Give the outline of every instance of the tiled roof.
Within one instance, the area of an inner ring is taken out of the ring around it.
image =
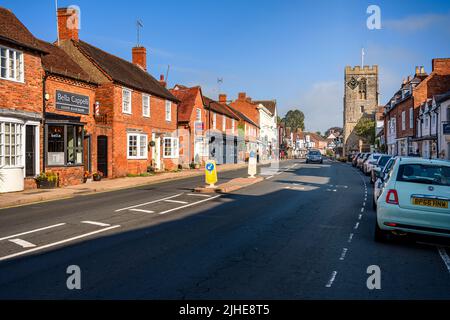
[[[228,108],[241,119],[259,128],[259,125],[254,122],[244,114],[236,109],[228,105],[227,106]]]
[[[150,74],[134,64],[123,59],[108,53],[83,41],[73,41],[74,45],[79,48],[82,52],[95,62],[98,66],[116,82],[128,87],[163,98],[177,102],[179,100],[163,86],[153,77]]]
[[[56,46],[50,43],[38,39],[39,46],[49,53],[42,57],[42,63],[45,71],[54,74],[61,76],[64,76],[83,81],[93,83],[93,81],[89,75],[63,50]]]
[[[209,98],[210,97],[203,96],[203,100],[205,105],[205,108],[208,109],[210,105],[212,111],[222,114],[235,119],[238,120],[240,116],[235,114],[234,110],[230,110],[231,108],[232,107],[226,106],[214,100]]]
[[[171,89],[170,91],[175,97],[179,99],[180,103],[178,105],[178,121],[183,122],[189,122],[192,114],[193,109],[195,106],[195,102],[197,95],[201,93],[201,90],[199,86],[194,87],[190,88],[183,86],[178,85],[175,87],[179,89]]]
[[[275,114],[276,106],[276,101],[274,100],[261,100],[257,101],[253,101],[254,104],[261,104],[268,109],[272,116]]]
[[[450,91],[445,92],[447,93],[440,94],[435,96],[435,99],[437,103],[441,103],[440,102],[448,100],[450,97]]]
[[[39,45],[38,41],[32,34],[20,21],[11,11],[3,7],[0,7],[0,39],[11,43],[17,45],[22,46],[29,49],[38,51],[45,52]]]

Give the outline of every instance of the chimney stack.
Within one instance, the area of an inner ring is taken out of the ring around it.
[[[219,94],[219,102],[222,103],[226,104],[227,102],[227,95],[225,94]]]
[[[421,66],[420,71],[421,74],[426,74],[424,67],[425,66]]]
[[[420,70],[419,66],[416,66],[415,69],[415,75],[419,75],[420,74]]]
[[[147,56],[146,52],[146,48],[141,46],[137,46],[132,48],[132,63],[140,67],[144,70],[146,71],[147,69],[147,64],[146,60]]]
[[[67,40],[72,40],[79,41],[79,15],[78,10],[72,7],[68,8],[58,8],[57,13],[58,35],[58,39],[62,41]]]
[[[246,94],[245,92],[241,92],[239,93],[238,94],[238,100],[245,101],[246,99]]]
[[[164,87],[168,86],[167,85],[166,81],[165,81],[163,73],[162,75],[161,73],[159,83]]]

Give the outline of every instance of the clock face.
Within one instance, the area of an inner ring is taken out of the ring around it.
[[[359,85],[358,81],[353,77],[349,80],[351,81],[348,81],[347,85],[353,90],[354,89]]]

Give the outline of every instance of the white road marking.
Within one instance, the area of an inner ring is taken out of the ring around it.
[[[361,212],[364,212],[364,207],[362,207],[361,210]]]
[[[450,258],[447,254],[445,249],[441,247],[438,247],[438,251],[447,268],[447,269],[450,273]]]
[[[34,252],[62,244],[82,238],[90,236],[99,233],[103,232],[120,227],[120,225],[117,225],[113,226],[98,230],[84,234],[52,243],[45,245],[37,247],[17,253],[1,257],[0,256],[0,261],[3,261],[9,259],[29,253]]]
[[[137,209],[129,209],[129,211],[140,212],[152,214],[150,213],[154,213],[155,212],[151,210]]]
[[[115,212],[118,212],[135,208],[146,205],[151,204],[162,201],[169,199],[171,199],[179,196],[183,194],[182,193],[171,196],[163,198],[140,204],[128,207],[115,210]]]
[[[0,241],[9,239],[28,234],[45,230],[61,226],[67,224],[65,223],[61,223],[57,224],[45,227],[32,230],[17,234],[1,238],[0,237]]]
[[[356,229],[354,230],[358,229],[359,225],[359,223],[358,221],[355,225],[354,229]]]
[[[36,245],[27,241],[20,239],[10,239],[9,241],[18,245],[24,248],[27,248],[36,247]]]
[[[345,258],[346,254],[348,250],[347,248],[343,248],[342,254],[341,254],[340,259],[342,262]]]
[[[221,196],[222,195],[216,195],[218,196],[210,197],[210,198],[199,201],[175,208],[171,209],[158,213],[160,215],[175,211],[181,209],[196,205],[197,204],[212,200],[217,198]]]
[[[367,206],[366,205],[366,202],[363,202],[363,207]]]
[[[335,280],[337,273],[337,271],[333,271],[330,279],[326,285],[327,288],[330,288]]]
[[[362,214],[359,214],[358,220],[361,220],[362,218]]]
[[[80,223],[95,225],[103,227],[108,227],[111,225],[109,224],[99,222],[91,221],[83,221]]]
[[[206,194],[197,193],[193,194],[195,193],[190,193],[186,195],[190,196],[194,196],[203,197],[209,198],[211,196]]]
[[[164,200],[164,202],[175,203],[182,204],[186,204],[189,203],[185,201],[173,200],[167,199],[169,200]]]
[[[265,179],[267,180],[273,178],[273,174],[272,176],[266,177]]]
[[[349,236],[348,241],[348,243],[351,243],[354,235],[352,232]]]

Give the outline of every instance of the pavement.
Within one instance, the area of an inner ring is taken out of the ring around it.
[[[322,164],[306,164],[301,160],[284,161],[279,169],[261,168],[263,181],[228,194],[199,194],[191,192],[202,180],[201,176],[126,189],[0,210],[0,299],[270,299],[450,299],[450,261],[447,241],[424,239],[379,244],[373,241],[375,214],[371,207],[372,190],[367,178],[348,164],[326,161]],[[76,265],[81,269],[81,290],[67,289],[68,267]],[[379,266],[381,288],[372,290],[366,286],[372,266]],[[222,173],[225,182],[245,175],[246,168]]]
[[[105,179],[101,181],[82,184],[60,188],[52,189],[35,189],[12,193],[0,194],[0,208],[5,208],[39,202],[56,200],[83,195],[124,189],[147,185],[167,180],[184,179],[189,177],[204,176],[204,169],[192,169],[175,172],[166,172],[158,173],[154,175],[145,177],[128,177],[113,179]],[[226,164],[217,166],[218,173],[225,172],[242,168],[246,168],[248,164]]]

